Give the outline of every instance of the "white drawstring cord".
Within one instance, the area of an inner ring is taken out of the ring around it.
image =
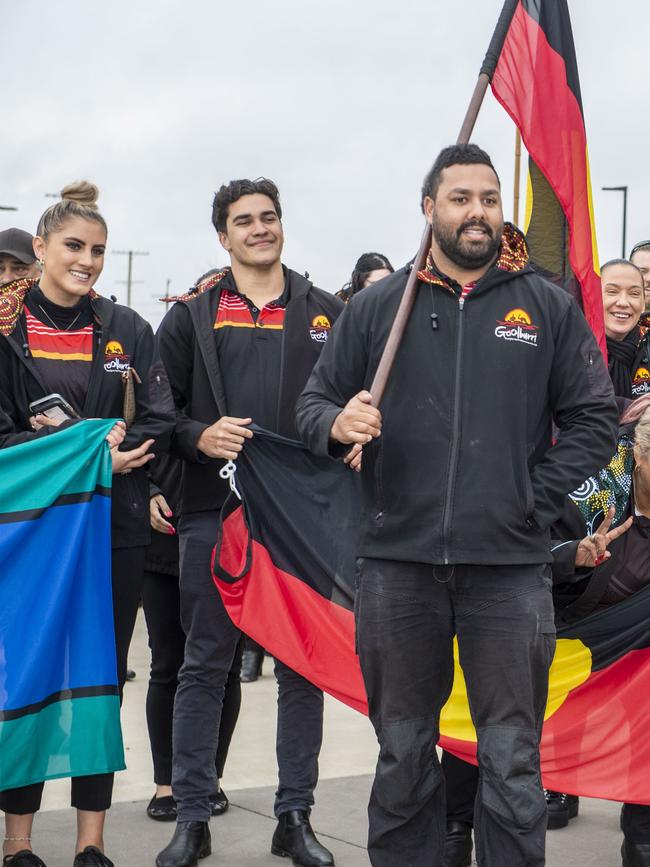
[[[223,479],[229,481],[231,491],[234,492],[240,501],[243,500],[237,488],[235,480],[236,468],[236,464],[231,459],[223,466],[219,472],[219,476]]]

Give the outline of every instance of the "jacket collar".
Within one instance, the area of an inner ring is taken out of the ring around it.
[[[8,336],[12,333],[23,310],[25,299],[29,291],[38,281],[24,278],[8,284],[0,290],[0,334]],[[100,297],[92,288],[87,295],[92,302]]]
[[[511,223],[505,223],[498,260],[481,279],[498,272],[513,274],[521,272],[526,269],[529,264],[529,254],[525,237],[521,231]],[[426,268],[418,273],[418,279],[429,284],[439,285],[453,292],[454,282],[436,268],[431,252],[428,253]]]
[[[187,302],[196,298],[219,285],[224,278],[231,273],[231,267],[226,267],[218,271],[210,272],[198,281],[196,285],[183,294],[174,296],[168,296],[161,299],[164,303]],[[312,285],[310,280],[294,271],[283,266],[285,274],[285,290],[290,301],[299,296],[307,294]]]

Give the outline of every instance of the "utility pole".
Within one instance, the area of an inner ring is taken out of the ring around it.
[[[627,211],[627,196],[628,186],[626,185],[619,186],[603,187],[602,190],[607,191],[618,191],[623,192],[623,211],[622,234],[622,250],[621,257],[626,259],[626,233]]]
[[[121,250],[116,251],[111,251],[115,254],[128,256],[128,262],[127,279],[126,283],[127,287],[127,306],[131,307],[133,278],[132,277],[133,257],[136,256],[145,256],[149,255],[149,251]]]

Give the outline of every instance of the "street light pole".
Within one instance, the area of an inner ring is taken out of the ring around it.
[[[134,256],[144,256],[149,255],[149,251],[121,250],[116,251],[111,251],[115,254],[124,255],[128,255],[127,286],[127,306],[131,308],[132,288],[133,281],[132,278],[132,265]]]
[[[602,190],[607,191],[618,191],[623,192],[623,211],[622,234],[622,258],[626,258],[626,234],[627,212],[627,199],[628,185],[622,185],[620,186],[610,186],[602,187]]]

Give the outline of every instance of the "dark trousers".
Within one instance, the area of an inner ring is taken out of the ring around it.
[[[549,568],[545,565],[433,567],[423,564],[367,559],[360,561],[355,611],[359,656],[369,701],[369,713],[381,747],[369,807],[369,855],[373,867],[439,867],[443,862],[446,816],[444,780],[436,752],[440,712],[449,697],[453,676],[453,635],[457,634],[471,712],[478,738],[479,786],[475,809],[476,854],[481,867],[541,867],[545,859],[546,807],[539,770],[539,744],[548,689],[548,673],[555,647],[555,632]]]
[[[625,837],[629,842],[639,844],[650,844],[650,806],[631,804],[625,804],[622,813],[622,820],[621,824]]]
[[[128,651],[134,628],[142,589],[145,551],[144,547],[112,549],[112,591],[118,679],[121,697],[126,677]],[[71,778],[71,805],[76,808],[89,811],[103,811],[111,806],[114,774],[101,774],[97,775],[75,777]],[[44,782],[0,792],[0,809],[8,813],[22,815],[34,813],[40,809]]]
[[[146,701],[146,716],[154,769],[154,780],[157,785],[171,786],[172,770],[172,723],[174,699],[178,683],[178,674],[184,658],[185,636],[180,621],[180,598],[178,577],[146,570],[143,591],[143,606],[147,625],[151,658],[151,668]],[[241,641],[226,682],[220,730],[215,762],[217,779],[222,777],[230,743],[239,714],[241,702]]]
[[[211,553],[215,543],[218,520],[218,512],[204,512],[183,516],[179,524],[181,621],[186,637],[184,662],[181,668],[174,706],[172,787],[177,804],[179,821],[207,821],[210,816],[209,796],[215,789],[215,758],[226,683],[241,635],[228,616],[212,578],[210,565]],[[323,693],[282,664],[276,663],[279,690],[277,755],[279,770],[279,783],[275,807],[276,815],[295,809],[308,809],[313,803],[313,793],[318,773],[318,757],[322,735]]]
[[[441,766],[445,781],[446,799],[446,815],[447,821],[458,821],[474,826],[474,808],[478,787],[478,780],[479,774],[478,767],[462,760],[447,751],[443,751]]]
[[[460,759],[445,751],[441,762],[445,780],[447,797],[447,821],[461,821],[473,826],[474,803],[478,786],[478,768]],[[642,844],[650,844],[650,806],[624,803],[622,811],[622,829],[626,839],[633,843]]]

